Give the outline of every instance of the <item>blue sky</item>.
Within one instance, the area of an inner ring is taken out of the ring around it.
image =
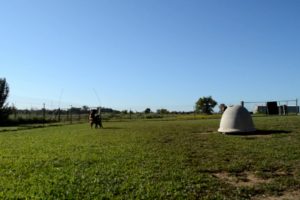
[[[249,1],[237,0],[114,0],[10,0],[0,2],[0,77],[6,77],[10,87],[9,102],[19,107],[39,107],[45,102],[47,107],[61,107],[89,105],[111,107],[119,110],[128,109],[141,111],[148,107],[155,111],[159,108],[166,108],[170,110],[191,110],[199,97],[211,95],[218,103],[237,104],[242,100],[249,101],[261,101],[299,98],[300,46],[300,0],[253,0]]]

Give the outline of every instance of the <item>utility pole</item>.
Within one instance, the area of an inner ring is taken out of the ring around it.
[[[296,110],[297,114],[296,112],[297,116],[299,113],[298,100],[297,98],[296,100]]]
[[[45,103],[43,103],[43,126],[45,126],[45,116],[46,118],[45,113],[46,115]]]
[[[61,121],[61,117],[60,108],[58,110],[58,121],[60,122]]]
[[[244,101],[241,101],[241,106],[244,107]]]
[[[70,112],[69,110],[70,114],[70,122],[72,125],[72,105],[70,105]]]

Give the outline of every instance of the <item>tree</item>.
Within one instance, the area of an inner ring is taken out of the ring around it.
[[[151,113],[151,109],[150,108],[146,108],[144,112],[146,114],[147,114]]]
[[[89,107],[85,105],[83,107],[82,105],[81,111],[84,113],[89,113]]]
[[[157,112],[159,114],[169,114],[169,111],[167,109],[161,108],[163,109],[158,109]]]
[[[5,78],[0,78],[0,120],[4,120],[8,119],[9,114],[9,110],[8,103],[6,103],[6,101],[8,97],[9,91],[9,87],[7,83]]]
[[[227,108],[227,106],[226,105],[222,103],[222,104],[219,105],[219,107],[220,111],[218,112],[223,113],[224,113]]]
[[[124,110],[122,111],[121,112],[121,113],[126,115],[127,113],[128,115],[128,110]]]
[[[217,102],[210,96],[206,97],[199,98],[199,99],[196,103],[196,111],[202,113],[208,114],[212,114],[213,110],[213,109],[217,104]]]

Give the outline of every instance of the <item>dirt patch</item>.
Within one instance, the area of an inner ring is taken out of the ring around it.
[[[260,184],[262,184],[268,183],[272,180],[268,179],[263,179],[258,177],[253,173],[249,172],[245,172],[237,174],[231,174],[227,172],[222,172],[220,173],[215,173],[214,176],[225,182],[237,187],[250,187]]]
[[[236,187],[253,187],[260,184],[267,184],[271,182],[273,178],[265,179],[261,178],[255,175],[255,173],[251,172],[246,172],[235,174],[231,174],[227,172],[222,172],[218,173],[214,173],[213,175],[222,181],[232,185]],[[277,196],[261,195],[250,198],[253,200],[300,200],[300,190],[296,190],[298,191],[286,191],[281,194],[281,195]],[[274,174],[277,176],[288,176],[292,174],[282,171],[278,171]]]
[[[284,192],[281,196],[268,196],[264,195],[257,197],[255,197],[251,200],[296,200],[300,199],[300,191],[288,191]]]

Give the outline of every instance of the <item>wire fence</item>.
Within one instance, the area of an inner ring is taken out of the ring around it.
[[[68,124],[77,123],[85,123],[89,121],[89,114],[91,109],[97,109],[100,107],[94,106],[89,106],[80,104],[73,102],[66,102],[59,100],[54,100],[38,98],[12,96],[9,100],[9,105],[11,109],[11,113],[9,119],[14,122],[14,124],[46,123],[70,123]],[[191,109],[191,111],[175,111],[164,109],[168,106],[162,106],[156,110],[150,110],[150,113],[145,111],[149,108],[146,106],[144,107],[131,105],[126,109],[122,108],[117,110],[109,108],[101,107],[101,116],[103,121],[114,120],[148,119],[172,117],[170,116],[180,113],[186,114],[194,112],[193,110],[193,106],[189,105],[168,105],[175,110],[183,109],[184,110]]]
[[[45,108],[42,109],[12,109],[11,113],[9,117],[11,120],[16,121],[22,123],[33,123],[31,122],[39,123],[52,122],[71,123],[88,122],[89,110],[83,110],[75,108],[65,109],[61,109],[49,110]]]
[[[174,117],[179,114],[192,114],[189,112],[169,112],[166,110],[162,110],[166,112],[149,112],[149,113],[126,110],[120,111],[109,108],[91,107],[83,107],[79,108],[75,107],[54,109],[47,109],[44,105],[44,108],[34,109],[19,109],[13,108],[9,117],[11,121],[16,122],[12,124],[20,124],[53,123],[63,123],[67,124],[80,123],[89,123],[89,114],[92,109],[97,109],[103,121],[118,121],[140,119],[148,119],[169,118]]]
[[[59,123],[71,124],[76,123],[89,123],[89,114],[91,109],[98,109],[101,107],[92,107],[81,105],[73,106],[67,103],[63,104],[68,107],[55,107],[53,102],[41,103],[37,101],[25,101],[23,107],[24,108],[17,108],[13,103],[11,106],[11,113],[9,119],[13,121],[16,124]],[[195,115],[194,110],[187,112],[183,112],[169,111],[166,109],[159,109],[155,111],[150,111],[149,113],[145,113],[145,111],[134,111],[130,109],[121,111],[102,107],[99,113],[103,121],[116,120],[148,119],[163,118],[176,117],[176,115],[181,114]],[[298,99],[292,100],[282,100],[272,101],[277,103],[278,107],[278,113],[283,115],[292,114],[299,114]],[[241,103],[251,112],[255,114],[268,114],[268,110],[267,105],[268,101],[242,101]],[[29,105],[26,108],[25,105]]]

